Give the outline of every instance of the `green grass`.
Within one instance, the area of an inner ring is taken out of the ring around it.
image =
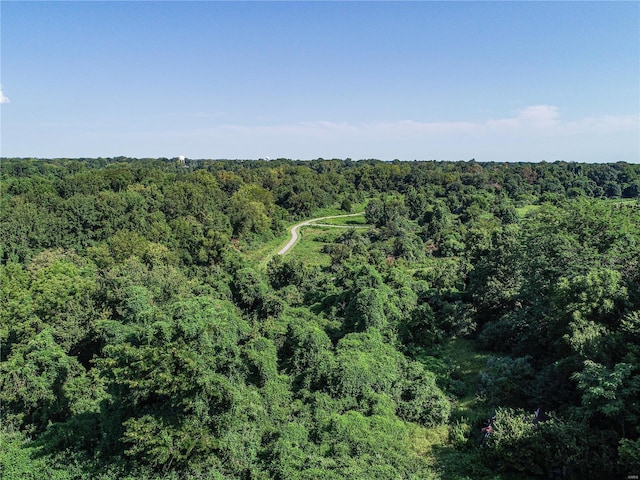
[[[284,255],[288,258],[297,257],[313,265],[328,266],[330,262],[330,257],[320,251],[325,244],[332,243],[335,238],[344,233],[345,229],[310,225],[301,227],[298,231],[300,237],[297,243]],[[263,244],[247,249],[245,253],[250,261],[256,263],[259,269],[264,270],[269,261],[286,245],[290,238],[290,228],[301,221],[298,221],[287,226],[285,233]],[[320,221],[320,223],[345,227],[352,226],[359,228],[367,226],[364,215],[329,219]],[[335,215],[345,215],[344,211],[329,208],[318,211],[313,218]]]
[[[329,266],[331,260],[329,255],[321,252],[324,246],[333,243],[335,239],[344,233],[346,229],[312,224],[298,228],[299,240],[285,255],[285,257],[292,258],[299,258],[306,263],[313,265],[325,266]],[[355,216],[322,220],[318,223],[330,225],[343,226],[366,227],[366,222],[363,216]]]
[[[366,219],[363,214],[358,216],[337,218],[321,220],[319,223],[333,225],[346,226],[350,226],[352,225],[357,226],[363,226],[367,225]]]
[[[434,447],[447,445],[449,436],[448,431],[448,425],[441,425],[437,427],[430,428],[413,423],[407,423],[410,447],[418,456],[425,457],[429,466],[434,466],[435,460],[432,456],[432,451]]]
[[[516,211],[519,217],[522,218],[526,217],[527,215],[536,211],[540,209],[541,205],[528,204],[530,205],[524,205],[526,206],[516,208]]]
[[[464,338],[452,338],[443,345],[438,357],[443,362],[456,366],[456,376],[466,385],[462,394],[455,402],[450,421],[445,425],[430,428],[408,423],[408,436],[411,450],[422,459],[435,474],[437,480],[523,480],[523,477],[502,475],[488,467],[481,460],[482,453],[474,442],[478,432],[474,430],[474,419],[478,419],[478,411],[482,411],[483,407],[476,397],[477,380],[480,373],[485,367],[490,354],[476,349],[472,340]]]
[[[453,413],[453,418],[469,417],[473,416],[476,405],[476,400],[477,381],[479,373],[484,369],[491,354],[479,351],[475,348],[472,340],[463,338],[453,338],[443,347],[443,357],[456,365],[458,371],[457,375],[463,383],[465,387],[463,394],[457,401]]]
[[[302,227],[298,231],[300,237],[297,243],[283,256],[286,258],[298,258],[310,265],[328,266],[330,263],[330,255],[321,252],[322,248],[326,245],[333,242],[336,238],[344,232],[344,230],[330,227],[321,227],[311,225]]]
[[[322,208],[320,209],[314,210],[310,216],[310,218],[315,218],[319,217],[337,215],[341,215],[359,212],[363,212],[369,200],[361,203],[352,203],[352,208],[351,212],[347,212],[341,209],[338,203],[331,206]]]
[[[289,226],[286,232],[279,236],[265,243],[259,245],[244,252],[248,260],[253,263],[257,264],[259,269],[265,269],[267,264],[288,241],[290,237],[289,232]]]

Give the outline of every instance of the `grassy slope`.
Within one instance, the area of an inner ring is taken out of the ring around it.
[[[343,229],[328,227],[321,227],[310,225],[299,229],[300,240],[287,252],[286,257],[290,259],[297,258],[310,265],[328,266],[330,263],[330,258],[328,254],[322,253],[322,248],[326,245],[332,243],[335,238],[344,233]]]
[[[436,473],[436,478],[444,480],[485,479],[504,479],[482,465],[479,458],[481,451],[477,448],[475,440],[480,434],[474,430],[476,412],[484,409],[476,397],[478,375],[485,367],[490,355],[475,348],[472,340],[463,338],[452,338],[444,345],[441,356],[447,364],[454,365],[455,375],[463,384],[461,395],[455,399],[450,424],[432,428],[411,424],[409,432],[409,440],[413,451],[422,458]]]
[[[476,349],[472,340],[461,338],[453,338],[445,345],[444,352],[444,357],[450,360],[455,365],[460,379],[463,383],[465,387],[463,395],[457,401],[452,415],[453,419],[458,419],[471,416],[475,407],[478,375],[484,368],[490,355],[484,352],[480,352]]]
[[[344,233],[345,229],[315,225],[314,224],[298,228],[299,240],[286,254],[286,258],[298,258],[311,265],[329,266],[330,256],[321,252],[324,246],[333,242],[335,238]],[[275,238],[246,253],[248,258],[258,264],[258,268],[264,270],[267,264],[288,241],[290,237],[290,228],[300,221],[287,225],[286,233]],[[361,228],[366,227],[366,219],[363,215],[349,217],[326,219],[319,223],[338,226]],[[335,215],[345,215],[345,212],[335,208],[328,208],[317,211],[313,218]],[[362,210],[364,209],[364,205],[355,205]]]

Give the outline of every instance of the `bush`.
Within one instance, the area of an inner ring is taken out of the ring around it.
[[[449,441],[456,447],[461,447],[466,444],[469,440],[471,436],[471,426],[467,418],[463,417],[459,419],[457,419],[450,424],[449,437]]]
[[[487,371],[480,373],[480,394],[489,404],[498,405],[506,403],[510,404],[523,405],[529,396],[530,386],[534,378],[534,370],[530,363],[531,357],[527,356],[518,358],[504,357],[490,357],[487,363]]]
[[[640,474],[640,438],[634,441],[627,439],[622,439],[619,444],[618,453],[619,451],[619,463],[624,473],[622,478],[624,478],[624,474],[628,475],[627,479],[632,475],[636,475]]]
[[[405,420],[416,422],[426,426],[433,427],[444,424],[449,420],[451,409],[451,403],[443,392],[436,384],[436,378],[434,374],[428,371],[418,362],[411,362],[407,366],[402,385],[402,393],[398,408],[398,415]]]
[[[559,475],[568,480],[587,478],[617,478],[618,469],[615,460],[615,448],[606,433],[594,431],[580,419],[563,420],[551,413],[548,420],[537,424],[533,424],[533,415],[521,410],[497,409],[494,432],[488,439],[485,459],[487,463],[502,472],[517,473],[531,479],[538,478],[547,478]]]

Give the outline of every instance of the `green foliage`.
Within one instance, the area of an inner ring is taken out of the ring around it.
[[[239,305],[248,310],[253,310],[262,303],[267,291],[267,284],[259,273],[250,267],[248,267],[237,271],[234,276],[233,288],[234,296]]]
[[[522,410],[500,409],[496,412],[495,431],[489,438],[485,457],[487,462],[503,472],[517,472],[522,475],[527,475],[531,478],[543,478],[563,472],[571,478],[601,477],[606,478],[616,473],[617,468],[612,461],[615,449],[602,434],[590,432],[584,422],[573,420],[562,420],[553,416],[542,423],[534,424],[531,415],[526,415]]]
[[[572,378],[577,381],[578,387],[582,394],[582,404],[594,415],[601,414],[613,420],[619,419],[624,430],[625,417],[631,417],[636,424],[638,412],[638,408],[635,403],[640,393],[640,379],[637,366],[626,363],[618,363],[611,369],[590,360],[585,360],[582,371],[573,373]]]
[[[444,424],[448,421],[451,413],[451,404],[449,400],[437,385],[435,374],[426,370],[419,362],[409,362],[407,366],[401,386],[401,400],[398,405],[398,414],[401,418],[430,427],[433,427]]]
[[[12,343],[22,339],[30,337],[34,334],[29,332],[31,323],[30,318],[32,310],[32,299],[29,287],[30,281],[30,274],[18,263],[9,263],[5,265],[0,264],[0,341],[5,348],[0,359],[4,360]]]
[[[628,475],[632,475],[636,472],[640,470],[640,438],[634,441],[627,439],[621,439],[619,447],[619,461],[622,471]]]
[[[332,418],[326,433],[329,445],[329,454],[339,466],[343,461],[345,465],[338,468],[338,472],[349,478],[367,478],[378,479],[391,478],[404,474],[407,452],[406,441],[407,431],[404,423],[395,418],[382,415],[374,415],[367,417],[358,412],[348,412]],[[385,463],[376,462],[375,458],[384,453]]]
[[[474,306],[478,309],[479,316],[485,321],[495,318],[513,308],[523,280],[518,261],[518,231],[513,229],[507,229],[492,234],[489,247],[485,249],[479,248],[476,254],[478,258],[474,263],[474,267],[469,276],[469,285],[474,302]]]
[[[385,295],[379,290],[371,288],[366,288],[356,293],[356,294],[349,304],[345,313],[348,323],[347,330],[365,331],[370,328],[375,328],[382,331],[386,330],[388,326],[388,321],[385,314],[385,305],[388,301]]]
[[[423,303],[413,310],[403,326],[403,332],[404,342],[408,344],[412,344],[424,346],[432,346],[441,342],[444,337],[444,331],[437,325],[435,315],[429,303]]]
[[[61,465],[54,465],[41,455],[37,448],[33,448],[30,444],[20,433],[7,431],[2,431],[0,435],[0,470],[3,480],[39,480],[43,478],[47,478],[53,480],[68,480],[73,478],[69,471]]]
[[[397,395],[404,360],[401,354],[385,341],[379,331],[373,327],[366,332],[348,334],[339,341],[336,347],[335,367],[332,373],[331,390],[337,397],[346,398],[354,407],[367,408],[367,403],[375,393],[385,393],[393,397]]]
[[[487,403],[491,405],[499,405],[503,404],[514,405],[522,405],[525,400],[530,394],[529,390],[534,377],[534,370],[531,364],[531,357],[525,357],[513,358],[507,357],[492,357],[488,359],[486,371],[481,374],[480,381],[480,395],[485,398]]]
[[[351,213],[353,208],[351,201],[348,199],[344,199],[341,204],[340,209],[346,212],[347,213]]]
[[[365,217],[367,222],[379,227],[395,228],[398,223],[402,223],[403,219],[407,216],[408,212],[403,199],[391,197],[386,197],[380,200],[376,199],[370,200],[365,210]]]
[[[268,191],[256,185],[246,185],[242,187],[231,197],[228,212],[229,218],[234,231],[234,235],[239,236],[254,234],[257,235],[264,235],[269,232],[272,222],[272,218],[275,206],[272,194]]]
[[[627,290],[622,281],[622,276],[620,272],[610,269],[600,268],[591,270],[584,274],[571,279],[564,277],[560,279],[556,292],[558,298],[557,302],[575,319],[591,319],[600,323],[609,323],[613,320],[618,318],[628,297]]]
[[[334,367],[334,359],[331,341],[325,331],[314,322],[302,320],[290,323],[285,348],[292,353],[288,361],[288,367],[287,371],[294,375],[302,387],[309,389],[323,389],[330,380]]]
[[[501,471],[513,471],[529,475],[534,478],[543,478],[548,475],[555,466],[565,464],[571,457],[579,454],[580,446],[575,443],[581,441],[555,420],[550,420],[541,424],[535,425],[532,421],[532,417],[521,410],[501,409],[496,412],[496,419],[494,423],[494,432],[487,441],[487,461]]]
[[[65,421],[72,414],[97,411],[98,402],[104,397],[100,380],[91,375],[87,375],[76,358],[67,356],[62,348],[54,340],[51,329],[45,329],[26,342],[14,348],[6,360],[0,366],[3,380],[0,392],[3,409],[3,420],[16,427],[32,433],[43,431],[50,422]]]
[[[637,473],[640,426],[640,268],[639,166],[626,164],[427,162],[352,160],[196,161],[182,165],[174,160],[117,158],[72,160],[3,159],[0,166],[0,390],[3,432],[0,436],[0,465],[2,478],[119,479],[426,479],[487,479],[546,478],[562,471],[567,478],[612,478]],[[332,220],[333,225],[367,224],[367,228],[308,227],[293,256],[276,256],[287,223],[312,216],[334,215],[364,208],[366,215]],[[496,429],[484,448],[479,448],[480,420],[497,409]],[[539,406],[558,411],[534,426],[530,412]]]
[[[29,266],[32,274],[31,283],[32,310],[35,315],[52,328],[53,335],[60,346],[67,352],[77,347],[86,335],[95,312],[94,297],[97,287],[95,276],[91,266],[78,265],[71,259],[66,259],[64,254],[57,252],[44,251],[35,258]]]
[[[124,416],[122,440],[127,447],[124,454],[139,459],[154,467],[168,469],[173,464],[186,467],[196,459],[206,457],[218,448],[218,442],[210,432],[224,421],[224,414],[237,402],[233,400],[239,393],[235,383],[246,371],[238,345],[248,332],[248,325],[238,317],[233,307],[224,301],[213,301],[202,297],[178,302],[172,305],[170,318],[153,324],[149,331],[141,331],[133,341],[107,345],[104,349],[106,356],[99,366],[109,372],[111,393],[124,409],[116,414]],[[267,364],[262,361],[256,366],[259,375],[269,375]],[[254,365],[257,359],[250,347],[248,357]]]

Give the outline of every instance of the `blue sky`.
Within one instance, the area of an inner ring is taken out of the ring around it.
[[[107,2],[18,2],[1,1],[1,156],[92,157],[103,156],[217,158],[351,158],[516,161],[640,162],[640,2],[171,2],[167,1]]]

